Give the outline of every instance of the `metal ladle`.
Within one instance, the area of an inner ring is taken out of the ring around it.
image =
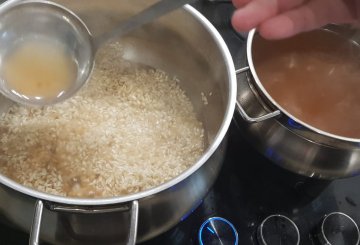
[[[77,73],[76,80],[72,83],[71,87],[62,93],[58,94],[56,98],[47,99],[39,97],[31,98],[20,94],[6,86],[6,82],[2,79],[0,81],[0,92],[10,99],[16,102],[28,105],[41,106],[53,104],[66,100],[77,92],[86,82],[89,78],[94,64],[94,57],[99,48],[109,41],[122,36],[188,3],[192,2],[192,0],[161,0],[125,21],[109,32],[95,38],[91,34],[85,23],[75,14],[68,9],[58,4],[52,2],[40,0],[11,0],[4,3],[0,6],[0,67],[9,50],[13,49],[16,44],[28,39],[41,38],[45,38],[59,44],[64,45],[68,53],[77,65]]]

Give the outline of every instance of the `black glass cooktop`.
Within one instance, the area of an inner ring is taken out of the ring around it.
[[[219,177],[214,186],[201,205],[185,220],[168,232],[149,242],[142,245],[165,244],[199,244],[199,232],[201,225],[210,217],[221,217],[232,223],[238,234],[238,244],[250,245],[257,244],[295,245],[299,236],[300,244],[309,245],[320,244],[321,225],[325,215],[331,214],[325,221],[323,226],[327,239],[335,245],[356,244],[358,237],[357,228],[353,221],[360,225],[360,176],[347,179],[332,181],[316,180],[293,174],[276,166],[260,155],[241,137],[235,123],[233,123],[229,132],[229,142],[226,160]],[[205,224],[202,237],[206,244],[234,244],[229,241],[233,236],[230,228],[222,228],[221,235],[213,233],[218,224],[210,225]],[[259,242],[261,234],[266,243]],[[218,222],[219,226],[228,225],[224,222]],[[268,218],[264,223],[260,230],[261,223]],[[212,238],[217,242],[211,243]]]
[[[242,137],[234,121],[228,133],[229,137],[228,148],[223,168],[215,184],[198,208],[175,227],[162,235],[141,245],[175,244],[173,245],[218,244],[227,245],[236,243],[246,245],[258,244],[277,245],[293,245],[332,244],[336,245],[357,244],[359,237],[357,224],[360,224],[360,176],[341,180],[329,181],[311,179],[291,173],[273,164],[255,151]],[[244,39],[232,30],[230,23],[230,17],[234,7],[227,1],[200,1],[193,5],[208,18],[220,32],[227,44],[234,59],[235,66],[239,68],[244,52]],[[6,226],[0,226],[0,244],[10,245],[27,244],[28,235]]]

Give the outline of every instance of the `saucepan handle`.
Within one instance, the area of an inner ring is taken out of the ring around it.
[[[38,200],[35,205],[35,209],[34,213],[33,222],[31,228],[29,241],[29,245],[38,245],[39,243],[39,237],[41,224],[43,209],[43,202],[40,200]]]
[[[39,245],[39,237],[41,225],[42,216],[44,205],[43,200],[37,200],[35,207],[34,216],[32,225],[30,233],[29,245]],[[103,208],[97,209],[92,208],[72,207],[52,204],[49,209],[53,211],[58,211],[78,213],[83,213],[90,214],[110,212],[121,211],[125,211],[124,207],[107,208]],[[126,245],[135,245],[136,243],[138,222],[139,205],[137,200],[131,201],[130,214],[130,229]]]
[[[250,117],[246,112],[240,103],[238,99],[236,102],[236,107],[243,119],[249,123],[257,123],[280,115],[280,111],[278,110],[274,111],[264,115],[257,117]],[[236,75],[238,75],[249,70],[250,68],[247,66],[234,71],[236,72]]]

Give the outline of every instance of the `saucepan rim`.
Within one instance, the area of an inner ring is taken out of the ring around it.
[[[294,116],[286,110],[279,104],[273,98],[267,91],[261,82],[257,74],[255,66],[253,62],[252,53],[254,38],[257,33],[257,29],[255,28],[249,32],[247,40],[246,51],[248,65],[250,69],[253,80],[256,84],[256,87],[261,90],[261,94],[265,96],[267,101],[272,105],[270,106],[279,110],[288,117],[290,118],[296,123],[315,133],[325,136],[330,138],[348,142],[358,144],[360,143],[360,138],[354,138],[336,135],[319,129],[305,122]]]
[[[195,164],[179,175],[171,180],[151,189],[129,195],[123,196],[104,198],[82,198],[64,197],[45,193],[24,186],[0,174],[0,183],[14,190],[37,199],[69,205],[90,206],[107,205],[125,203],[151,196],[170,188],[187,178],[204,165],[217,149],[225,137],[231,122],[235,108],[237,89],[236,77],[234,65],[232,58],[227,46],[219,33],[213,25],[199,12],[194,8],[189,5],[185,5],[182,10],[187,12],[195,18],[209,33],[218,47],[223,57],[228,75],[228,81],[223,81],[228,83],[228,89],[227,93],[226,110],[220,127],[212,143],[208,147],[201,157]],[[12,1],[3,3],[4,4],[11,4]]]

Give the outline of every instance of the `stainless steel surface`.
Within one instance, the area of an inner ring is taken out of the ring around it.
[[[129,235],[128,236],[127,245],[132,245],[136,244],[138,221],[139,205],[137,200],[133,200],[129,208],[127,205],[122,205],[118,207],[109,207],[97,209],[92,207],[91,208],[87,207],[65,206],[61,206],[56,204],[52,204],[48,205],[50,210],[58,212],[65,212],[81,214],[98,214],[102,213],[125,212],[129,210],[130,214]],[[41,200],[38,200],[35,205],[35,209],[33,221],[30,232],[29,245],[39,245],[39,238],[41,226],[42,216],[44,204]]]
[[[265,90],[258,77],[252,61],[252,44],[254,35],[256,35],[256,31],[252,30],[249,34],[247,41],[247,56],[248,62],[251,72],[241,76],[238,82],[238,104],[252,117],[258,117],[271,112],[279,110],[281,113],[277,118],[271,118],[261,122],[249,124],[247,117],[236,115],[236,120],[245,137],[263,154],[276,164],[293,172],[307,176],[328,179],[332,179],[352,176],[360,174],[360,139],[345,138],[327,133],[308,125],[294,117],[278,105]],[[345,26],[338,26],[330,25],[325,28],[336,32],[357,42],[360,40],[357,30],[349,29]]]
[[[35,205],[35,209],[34,214],[33,223],[31,227],[29,242],[29,245],[38,245],[39,243],[39,236],[41,227],[41,223],[43,210],[43,202],[40,200],[38,200]]]
[[[33,97],[27,97],[17,93],[7,86],[3,79],[0,79],[0,92],[10,99],[22,104],[40,106],[46,104],[53,104],[64,100],[70,97],[80,89],[87,79],[82,74],[89,74],[92,69],[92,47],[90,41],[90,33],[80,19],[64,8],[53,3],[43,4],[42,1],[32,1],[10,0],[0,5],[0,34],[0,64],[1,64],[6,56],[20,44],[30,40],[40,40],[64,46],[71,57],[76,63],[78,67],[77,75],[77,79],[71,87],[63,93],[52,99]]]
[[[293,245],[299,245],[300,243],[300,233],[298,228],[296,224],[289,218],[283,215],[279,214],[274,214],[267,217],[263,220],[258,228],[257,233],[257,239],[260,244],[261,245],[270,245],[273,244],[266,241],[265,235],[263,229],[265,225],[265,223],[272,219],[276,218],[284,220],[289,224],[290,224],[292,228],[296,231],[297,239]],[[285,237],[289,234],[272,234],[269,236],[276,236]],[[283,226],[286,225],[282,223],[280,224],[279,222],[279,226]],[[292,244],[290,239],[287,244]],[[286,227],[282,227],[280,228],[284,228]],[[280,243],[281,245],[281,240]]]
[[[260,122],[266,120],[280,115],[280,111],[278,110],[254,118],[249,116],[241,105],[239,101],[236,102],[237,107],[236,108],[238,112],[239,112],[243,119],[250,123]],[[247,66],[236,70],[236,74],[238,75],[244,72],[247,72],[250,68],[251,67]]]
[[[93,48],[96,50],[102,46],[107,42],[112,40],[117,39],[142,26],[153,21],[154,20],[181,7],[186,4],[193,2],[195,0],[179,0],[175,1],[171,0],[160,0],[154,4],[137,14],[131,17],[123,22],[118,26],[112,30],[100,36],[95,38],[93,42]]]
[[[358,245],[360,242],[360,232],[357,223],[348,215],[344,213],[340,212],[333,212],[331,213],[326,215],[322,221],[321,223],[320,230],[320,234],[316,234],[319,236],[317,236],[321,245],[337,245],[334,243],[330,243],[328,235],[334,235],[332,234],[328,234],[325,230],[325,223],[329,220],[327,219],[335,217],[337,218],[339,223],[330,225],[332,226],[335,233],[341,233],[342,229],[342,228],[346,228],[343,222],[340,221],[340,219],[343,219],[351,223],[357,234],[355,234],[354,234],[349,231],[342,231],[345,233],[344,236],[343,244],[354,245]],[[355,235],[355,239],[353,244],[347,243],[346,239],[353,238],[354,238],[354,235]]]
[[[249,123],[254,123],[261,122],[280,115],[280,111],[278,110],[271,112],[268,113],[264,115],[262,115],[258,117],[250,117],[243,108],[239,102],[236,103],[237,107],[237,110],[243,118],[245,120]]]
[[[94,58],[98,49],[111,40],[117,39],[150,22],[193,1],[194,0],[180,0],[176,1],[170,0],[160,0],[154,4],[126,20],[122,22],[113,29],[97,37],[90,34],[85,23],[75,15],[72,11],[57,4],[43,0],[34,0],[20,1],[16,0],[0,8],[0,20],[6,22],[6,26],[0,31],[11,32],[15,41],[20,39],[27,40],[32,38],[41,36],[54,42],[64,44],[66,49],[77,65],[78,70],[76,80],[72,83],[71,88],[60,94],[55,99],[31,98],[21,95],[6,87],[4,81],[0,87],[3,91],[3,94],[14,101],[28,105],[34,105],[39,106],[57,103],[67,99],[78,91],[81,86],[84,85],[90,76],[94,65]],[[9,43],[3,47],[14,49],[10,47],[15,43]],[[29,29],[29,20],[33,24]],[[28,19],[35,15],[35,19]],[[18,17],[21,10],[21,18]],[[4,58],[3,54],[0,59]]]
[[[88,214],[107,213],[118,212],[122,212],[130,210],[131,207],[127,206],[129,205],[114,206],[96,207],[90,206],[92,207],[84,206],[72,206],[52,203],[47,206],[49,206],[49,210],[59,212],[77,213]]]
[[[43,200],[46,207],[54,205],[70,206],[84,210],[103,210],[129,204],[137,199],[139,205],[137,243],[149,239],[171,228],[196,207],[211,187],[221,168],[226,141],[226,134],[234,113],[236,97],[236,77],[233,62],[227,47],[218,32],[205,18],[190,6],[185,6],[123,37],[120,41],[124,47],[126,59],[166,71],[171,76],[175,76],[180,80],[179,84],[191,100],[199,120],[203,122],[207,144],[205,152],[194,165],[175,178],[155,188],[131,195],[110,198],[94,199],[80,199],[55,196],[33,190],[20,185],[0,174],[0,210],[13,224],[26,231],[30,229],[35,202],[39,199]],[[54,244],[126,244],[128,237],[128,225],[131,219],[129,212],[120,211],[91,213],[54,211],[44,208],[40,238]],[[67,0],[59,0],[58,3],[70,9],[84,21],[93,35],[98,36],[112,29],[118,24],[152,3],[147,0],[108,0],[104,1],[90,0],[77,1]],[[208,104],[204,104],[202,95],[207,96]]]
[[[235,72],[237,75],[247,71],[251,68],[248,66],[246,66],[242,68],[236,70]]]
[[[132,202],[131,212],[130,227],[129,237],[128,240],[127,245],[131,245],[136,244],[137,233],[138,221],[138,215],[139,207],[138,200],[137,202],[136,200]]]

